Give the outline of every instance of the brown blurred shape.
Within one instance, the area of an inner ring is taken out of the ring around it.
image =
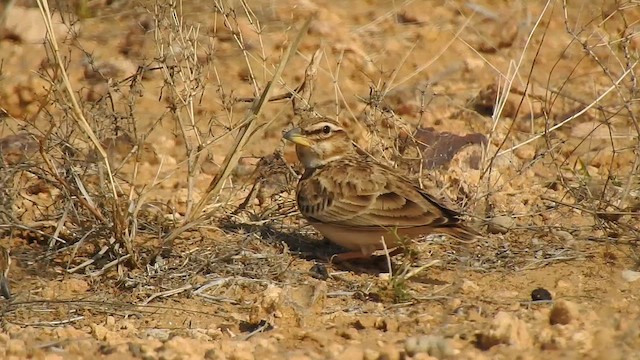
[[[21,162],[35,153],[39,150],[39,144],[31,134],[24,133],[14,135],[10,135],[0,139],[0,160],[6,165],[15,165]]]
[[[459,151],[465,147],[471,145],[486,145],[488,140],[485,136],[479,133],[475,133],[463,135],[459,135],[448,132],[439,132],[431,127],[426,128],[418,128],[414,134],[413,138],[422,153],[423,157],[424,167],[428,169],[433,169],[448,164]]]

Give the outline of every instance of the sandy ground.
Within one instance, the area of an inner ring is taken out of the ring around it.
[[[129,216],[120,224],[137,230],[130,248],[111,240],[111,230],[60,182],[73,166],[97,200],[109,191],[95,165],[99,158],[71,116],[52,53],[42,48],[44,33],[38,8],[22,0],[9,9],[0,36],[0,138],[3,166],[0,170],[0,243],[12,250],[11,300],[1,300],[0,358],[9,359],[100,358],[123,359],[519,359],[552,358],[623,359],[640,358],[640,277],[636,243],[639,237],[640,182],[638,176],[637,83],[640,5],[573,1],[565,12],[561,2],[447,1],[252,1],[247,12],[238,1],[226,5],[224,13],[211,2],[187,1],[174,19],[170,7],[117,1],[74,2],[77,22],[55,25],[63,62],[87,120],[106,149],[115,170],[124,211],[141,204],[134,226]],[[323,241],[296,213],[293,199],[294,177],[283,164],[297,169],[293,149],[281,141],[282,131],[296,122],[289,99],[268,102],[256,122],[260,125],[219,197],[206,204],[211,216],[167,242],[167,236],[184,218],[191,197],[198,202],[220,169],[250,103],[233,100],[253,97],[264,88],[306,18],[314,18],[272,95],[286,94],[301,83],[312,54],[319,48],[322,54],[312,100],[317,111],[342,121],[364,145],[455,207],[463,210],[486,236],[468,245],[439,236],[419,239],[392,260],[391,275],[385,258],[335,265],[326,260],[340,249]],[[423,135],[425,163],[397,158],[398,141],[417,128],[433,128]],[[279,150],[286,162],[254,171],[259,160]],[[68,165],[53,176],[39,149]],[[264,184],[256,198],[241,206],[255,183]],[[113,204],[105,200],[96,206],[108,214]],[[449,143],[444,131],[463,137]]]

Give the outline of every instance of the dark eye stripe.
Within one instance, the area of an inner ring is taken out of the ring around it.
[[[315,128],[309,131],[305,131],[304,134],[307,135],[311,135],[324,134],[326,135],[323,130],[324,126],[327,126],[325,125],[322,126],[317,128]],[[344,130],[338,127],[331,126],[331,130],[334,132],[340,132]]]

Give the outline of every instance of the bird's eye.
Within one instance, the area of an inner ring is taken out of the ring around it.
[[[327,125],[326,125],[322,128],[322,132],[325,134],[329,134],[331,131],[331,127]]]

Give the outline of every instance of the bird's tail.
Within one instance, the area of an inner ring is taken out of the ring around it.
[[[5,297],[3,298],[9,299],[11,298],[11,294],[7,277],[6,277],[2,274],[0,274],[0,296]]]
[[[460,223],[456,223],[454,224],[448,224],[444,226],[439,227],[438,231],[450,236],[460,241],[469,243],[477,240],[483,236],[474,228],[464,224]]]

